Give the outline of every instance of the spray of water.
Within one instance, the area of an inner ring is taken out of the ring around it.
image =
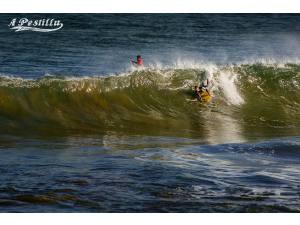
[[[239,105],[244,103],[244,100],[240,95],[236,85],[235,84],[237,80],[237,75],[231,72],[225,71],[223,71],[219,73],[218,80],[218,85],[222,90],[224,94],[224,95],[229,102],[230,103],[234,105]]]

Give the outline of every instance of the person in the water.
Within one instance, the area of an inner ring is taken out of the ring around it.
[[[209,81],[207,78],[206,82],[206,86],[202,80],[201,84],[199,86],[199,90],[200,94],[204,92],[207,92],[208,95],[210,95],[210,93],[208,89]]]
[[[202,101],[202,94],[206,92],[210,97],[210,93],[208,89],[209,81],[207,78],[207,83],[205,86],[204,82],[200,82],[202,83],[198,86],[194,86],[194,94],[195,98],[199,101]]]
[[[143,60],[141,56],[142,55],[137,55],[137,60],[136,61],[130,60],[133,65],[138,66],[138,67],[143,66]]]

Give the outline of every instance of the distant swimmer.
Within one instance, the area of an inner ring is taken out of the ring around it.
[[[130,60],[131,64],[132,64],[139,67],[142,66],[143,66],[143,60],[141,56],[142,55],[137,55],[137,61]]]

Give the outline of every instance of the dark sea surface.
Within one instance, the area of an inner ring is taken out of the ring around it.
[[[300,212],[300,14],[0,14],[0,212]],[[8,26],[13,18],[26,18],[34,20],[52,18],[64,24],[61,29],[53,32],[15,31]],[[208,79],[212,100],[208,103],[195,102],[192,87]],[[143,56],[145,66],[141,68],[132,67],[129,62],[139,54]]]

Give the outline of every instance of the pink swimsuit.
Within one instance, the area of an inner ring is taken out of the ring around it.
[[[140,59],[137,59],[137,65],[141,66],[142,64],[143,66],[143,62],[142,58],[138,58]]]

